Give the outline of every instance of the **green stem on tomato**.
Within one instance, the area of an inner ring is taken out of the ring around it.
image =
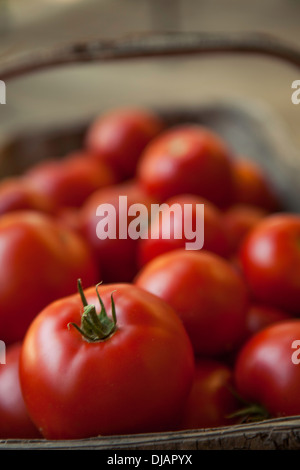
[[[112,292],[111,296],[112,318],[108,317],[105,307],[98,291],[99,284],[96,285],[96,292],[101,308],[100,314],[98,316],[95,305],[89,304],[84,294],[80,278],[77,282],[78,287],[78,291],[80,295],[83,306],[83,313],[81,319],[81,325],[79,326],[75,323],[72,322],[68,324],[68,328],[71,325],[77,329],[81,334],[83,338],[89,342],[94,342],[103,341],[110,337],[116,330],[117,325],[117,321],[115,305]]]

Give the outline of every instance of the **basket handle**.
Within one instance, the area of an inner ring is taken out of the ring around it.
[[[245,34],[222,34],[171,32],[165,33],[153,33],[133,35],[114,40],[91,40],[84,42],[68,44],[58,47],[37,52],[19,54],[4,60],[0,64],[0,76],[1,80],[7,80],[40,70],[61,65],[92,62],[102,62],[152,57],[190,55],[212,53],[234,53],[267,55],[283,60],[296,67],[300,68],[300,51],[292,46],[285,43],[270,35],[253,33]]]

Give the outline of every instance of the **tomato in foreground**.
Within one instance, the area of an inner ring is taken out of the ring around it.
[[[238,393],[245,401],[258,405],[262,407],[262,413],[265,409],[271,417],[298,415],[300,414],[300,396],[299,392],[300,382],[299,343],[300,344],[300,319],[293,319],[274,324],[265,328],[249,339],[240,352],[237,358],[235,369],[235,381]],[[298,346],[295,347],[294,341],[298,341]]]
[[[248,304],[248,292],[243,280],[229,262],[214,253],[203,251],[192,251],[181,249],[166,253],[155,258],[143,267],[135,279],[136,285],[160,297],[172,306],[181,319],[190,337],[196,356],[216,357],[233,350],[239,343],[244,332],[246,315]]]
[[[79,282],[79,294],[64,298],[49,305],[32,323],[25,338],[21,354],[20,375],[23,395],[32,420],[47,439],[73,439],[94,436],[136,433],[169,430],[173,429],[190,389],[194,373],[194,358],[191,344],[180,320],[172,308],[157,297],[131,284],[113,284],[90,288],[83,291]],[[103,301],[104,307],[100,313],[100,305]]]
[[[236,397],[234,391],[233,371],[226,365],[218,361],[206,359],[198,359],[196,362],[196,371],[191,391],[185,405],[180,429],[196,429],[217,427],[235,424],[236,420],[230,416],[239,410],[240,406],[240,402]]]
[[[7,348],[6,355],[6,364],[0,364],[0,439],[9,439],[13,438],[18,439],[28,439],[41,437],[40,433],[29,417],[23,398],[21,391],[19,379],[19,359],[22,344],[18,342],[11,345]]]
[[[7,345],[23,339],[25,333],[32,319],[50,302],[60,297],[74,293],[74,284],[80,275],[88,286],[99,281],[98,274],[90,250],[82,238],[49,216],[32,211],[17,211],[3,215],[0,219],[0,332],[1,338]]]

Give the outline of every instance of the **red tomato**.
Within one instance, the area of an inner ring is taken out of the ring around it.
[[[215,254],[203,251],[175,250],[159,256],[151,261],[140,271],[135,280],[136,285],[160,297],[172,306],[181,319],[189,335],[196,354],[211,357],[215,357],[232,350],[237,346],[244,331],[246,314],[248,305],[247,289],[242,279],[228,261]]]
[[[229,255],[229,241],[227,233],[222,222],[222,215],[218,208],[211,202],[197,196],[189,195],[179,195],[171,198],[161,205],[162,209],[161,215],[153,218],[147,231],[147,238],[142,238],[139,243],[138,255],[139,257],[139,266],[143,266],[152,259],[159,255],[172,250],[182,248],[186,248],[186,244],[193,243],[194,249],[204,249],[215,253],[225,257]],[[198,214],[197,210],[200,204],[204,204],[204,216],[203,220]],[[200,243],[201,235],[200,231],[203,231],[204,239],[204,244],[197,247]],[[182,236],[178,238],[177,231]],[[174,207],[174,212],[169,209]]]
[[[197,195],[206,198],[218,206],[225,207],[231,202],[232,198],[231,152],[221,138],[207,128],[196,125],[183,125],[167,130],[152,141],[144,151],[138,165],[137,176],[142,186],[159,200],[164,201],[170,197],[185,193]]]
[[[19,377],[19,359],[21,347],[21,343],[15,343],[7,348],[6,355],[6,364],[0,364],[0,439],[9,439],[13,438],[18,439],[28,439],[41,437],[40,433],[29,417],[23,398],[20,386]]]
[[[87,153],[79,151],[71,154],[60,160],[48,160],[37,164],[26,173],[26,178],[31,186],[42,195],[50,199],[59,207],[77,207],[81,206],[88,196],[89,196],[95,191],[103,187],[116,183],[116,177],[108,166],[103,162],[96,161]]]
[[[266,211],[258,207],[244,204],[235,204],[230,207],[224,212],[222,222],[224,231],[226,228],[227,235],[230,241],[230,248],[232,254],[237,253],[246,235],[267,215]]]
[[[271,307],[267,305],[256,304],[252,304],[249,308],[246,321],[246,326],[247,332],[249,336],[254,334],[266,327],[277,322],[290,319],[292,318],[291,315],[284,311]]]
[[[97,287],[107,314],[102,311],[102,322],[99,317],[100,303],[94,288],[87,289],[83,295],[84,309],[79,295],[74,295],[52,303],[31,324],[23,344],[20,365],[20,376],[23,395],[31,417],[46,439],[70,439],[94,436],[160,431],[172,429],[190,390],[194,373],[194,357],[190,341],[176,313],[160,299],[131,284],[114,284]],[[84,329],[89,338],[84,339],[73,323]],[[93,318],[94,330],[89,324]],[[115,306],[115,316],[112,309],[113,301]]]
[[[182,422],[180,428],[183,429],[192,429],[211,428],[235,424],[236,420],[229,416],[240,409],[240,403],[233,392],[234,386],[232,370],[224,364],[218,361],[206,359],[198,359],[196,362],[196,371],[192,387],[183,412]]]
[[[41,193],[26,181],[20,177],[11,177],[1,180],[0,187],[0,216],[8,212],[23,210],[34,210],[50,214],[54,214],[56,209],[55,205],[51,199],[45,195]]]
[[[300,415],[300,396],[299,392],[300,382],[300,364],[297,363],[299,351],[293,348],[294,341],[299,341],[300,337],[300,319],[293,319],[291,320],[277,323],[264,329],[249,339],[240,352],[237,359],[235,370],[235,379],[237,390],[241,397],[248,402],[260,405],[273,417],[281,416]],[[297,361],[293,362],[294,356]]]
[[[240,256],[240,261],[246,281],[253,295],[256,300],[274,307],[285,310],[290,313],[299,314],[300,310],[300,252],[299,248],[300,232],[300,216],[296,214],[280,213],[265,217],[251,232],[246,238],[241,247]]]
[[[257,206],[268,211],[275,211],[280,208],[279,199],[273,186],[262,168],[256,163],[247,158],[242,158],[242,157],[234,161],[233,168],[233,175],[234,185],[235,201],[236,203],[247,204]]]
[[[105,113],[96,119],[90,126],[87,132],[86,139],[86,146],[96,157],[99,161],[104,161],[110,165],[123,180],[135,176],[136,166],[142,152],[148,143],[163,130],[164,125],[161,119],[156,115],[148,110],[138,109],[123,109],[118,109]]]
[[[92,194],[80,210],[78,226],[80,231],[90,247],[101,268],[102,278],[104,282],[130,282],[136,274],[138,269],[137,264],[137,256],[138,240],[130,237],[128,233],[129,224],[136,218],[133,216],[128,216],[128,208],[132,205],[138,203],[143,204],[147,210],[147,214],[143,220],[142,224],[148,224],[148,217],[151,210],[151,204],[155,201],[134,183],[131,181],[99,190]],[[97,208],[106,204],[110,204],[110,210],[103,216],[97,215]],[[125,228],[124,238],[118,235],[121,224]],[[127,197],[126,204],[120,204],[120,197]],[[101,220],[105,222],[104,226],[100,227]],[[124,221],[122,224],[118,223],[120,218]],[[107,237],[102,240],[102,236]]]
[[[74,292],[74,283],[80,275],[89,286],[99,280],[92,256],[84,241],[77,235],[59,224],[50,217],[36,212],[22,211],[3,215],[0,220],[0,338],[8,344],[22,339],[32,319],[51,301],[57,298]]]

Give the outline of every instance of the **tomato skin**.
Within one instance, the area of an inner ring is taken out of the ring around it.
[[[235,204],[230,207],[223,213],[222,222],[226,230],[227,236],[229,240],[230,250],[233,255],[237,254],[243,241],[248,233],[268,214],[265,210],[258,207],[245,204]]]
[[[236,420],[228,416],[239,410],[240,404],[233,392],[234,388],[233,375],[233,370],[221,362],[209,359],[197,359],[196,364],[196,369],[193,384],[183,412],[182,420],[180,429],[190,429],[213,428],[235,424]]]
[[[257,332],[270,325],[280,321],[292,319],[292,316],[286,312],[269,306],[270,305],[265,305],[253,303],[249,308],[247,315],[246,326],[247,334],[250,336],[257,333]]]
[[[220,207],[227,207],[232,200],[231,152],[220,138],[210,130],[201,126],[193,125],[183,125],[167,130],[151,142],[144,151],[138,164],[137,177],[141,184],[146,190],[160,201],[164,201],[169,198],[181,194],[192,194],[204,197]]]
[[[19,177],[10,177],[2,180],[0,184],[0,215],[15,211],[24,210],[33,210],[48,214],[54,214],[56,210],[56,206],[50,198],[42,194],[31,185],[23,178]]]
[[[139,273],[135,279],[136,285],[160,297],[172,306],[182,320],[191,340],[196,356],[216,357],[232,350],[239,344],[240,338],[244,331],[246,314],[248,306],[248,292],[243,280],[229,262],[215,254],[204,251],[195,252],[184,250],[174,250],[174,251],[161,255],[149,262]]]
[[[156,217],[152,220],[148,229],[148,238],[144,238],[140,240],[138,250],[139,266],[141,267],[157,256],[169,251],[186,247],[186,243],[195,242],[196,240],[189,240],[185,233],[185,218],[184,214],[186,203],[192,207],[190,221],[192,230],[195,231],[196,224],[203,224],[204,236],[204,245],[199,248],[215,253],[221,256],[227,257],[230,252],[229,238],[222,221],[222,213],[216,206],[206,199],[191,195],[179,195],[164,201],[168,205],[163,209],[161,218]],[[175,210],[174,215],[168,226],[170,229],[170,236],[163,233],[164,227],[161,221],[165,214],[169,215],[168,207],[174,204],[180,206],[181,212]],[[204,220],[199,221],[197,218],[197,205],[204,204]],[[182,226],[182,238],[175,238],[175,226]],[[151,236],[151,230],[157,231],[158,237]]]
[[[0,220],[0,326],[1,338],[7,345],[22,339],[32,319],[51,301],[61,296],[70,294],[74,292],[74,284],[81,275],[88,286],[99,281],[93,258],[85,242],[76,234],[57,223],[54,218],[33,211],[22,211],[3,215]]]
[[[59,208],[70,207],[80,207],[89,196],[98,189],[117,183],[117,178],[109,166],[103,162],[95,160],[88,152],[82,151],[78,151],[67,155],[61,159],[46,160],[36,165],[26,172],[25,177],[29,184],[43,196],[51,200],[55,206]]]
[[[86,146],[93,154],[98,161],[104,161],[111,166],[121,180],[131,178],[135,175],[137,163],[142,152],[149,142],[161,132],[164,127],[162,120],[154,113],[144,109],[122,108],[107,112],[95,119],[89,127],[86,136]]]
[[[119,196],[127,196],[127,206],[137,203],[144,204],[149,214],[151,210],[151,204],[156,202],[138,186],[134,180],[130,180],[95,192],[90,196],[80,210],[78,217],[78,230],[91,248],[95,259],[99,263],[103,282],[109,283],[114,282],[130,282],[136,274],[138,269],[137,251],[138,249],[138,240],[132,239],[128,236],[125,238],[119,238],[119,219],[120,215],[127,218],[126,224],[127,228],[131,221],[135,217],[127,217],[127,212],[122,212],[122,207],[119,206]],[[101,218],[96,215],[97,207],[103,204],[110,204],[115,208],[116,220],[116,236],[112,233],[115,217],[113,213],[108,217],[107,239],[99,239],[97,232],[97,226]],[[148,224],[148,214],[145,220],[145,224]]]
[[[0,365],[0,439],[22,439],[41,438],[41,435],[38,430],[29,417],[23,398],[20,386],[19,377],[19,360],[22,343],[14,343],[7,348],[6,353],[6,363]]]
[[[82,305],[78,294],[55,302],[47,307],[31,324],[24,341],[21,355],[20,376],[22,391],[30,416],[47,439],[70,439],[94,436],[146,432],[172,429],[190,389],[194,373],[194,356],[188,336],[174,311],[160,299],[130,284],[110,284],[99,286],[99,293],[110,316],[111,314],[111,293],[114,292],[117,320],[117,331],[106,340],[92,343],[83,340],[81,334],[72,326],[68,327],[69,322],[80,324]],[[94,288],[84,290],[89,303],[100,306]]]
[[[240,262],[245,278],[254,298],[258,301],[283,310],[293,314],[299,314],[300,298],[300,252],[299,248],[300,232],[300,218],[298,214],[279,213],[268,216],[257,225],[246,238],[241,247],[239,257]]]
[[[292,355],[294,351],[292,347],[293,340],[299,340],[300,336],[300,319],[294,319],[286,321],[280,322],[265,328],[249,339],[240,352],[237,358],[235,369],[235,381],[238,393],[247,401],[253,403],[257,403],[262,406],[274,417],[281,416],[298,415],[300,412],[300,397],[299,393],[300,375],[300,367],[292,362]]]
[[[281,204],[275,190],[261,166],[248,158],[244,157],[240,157],[235,160],[233,164],[234,200],[238,204],[244,204],[256,206],[270,212],[279,211]]]

